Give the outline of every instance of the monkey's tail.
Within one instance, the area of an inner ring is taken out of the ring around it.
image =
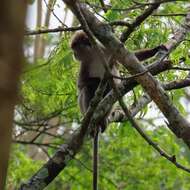
[[[99,157],[98,153],[99,143],[99,132],[100,128],[99,126],[97,127],[96,128],[94,132],[93,145],[93,190],[98,190],[98,163]]]

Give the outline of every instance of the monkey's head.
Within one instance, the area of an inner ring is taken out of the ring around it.
[[[70,45],[74,53],[75,58],[81,61],[83,61],[88,55],[92,49],[92,46],[90,42],[88,37],[85,32],[81,31],[77,31],[79,32],[76,32],[73,36],[71,40],[71,44]]]

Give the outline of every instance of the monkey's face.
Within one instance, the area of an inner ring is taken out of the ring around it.
[[[92,52],[92,47],[90,45],[84,44],[80,43],[82,44],[79,44],[73,48],[74,56],[77,60],[82,61],[88,60]]]
[[[92,51],[93,53],[93,48],[88,38],[88,37],[85,32],[81,31],[77,32],[76,32],[71,41],[71,47],[73,50],[75,58],[82,62],[86,61],[90,58]]]

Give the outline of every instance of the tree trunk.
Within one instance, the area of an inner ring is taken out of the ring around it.
[[[45,18],[44,27],[44,28],[48,29],[49,27],[50,20],[52,12],[53,9],[56,2],[56,0],[49,0],[47,5]],[[47,41],[44,37],[44,35],[42,35],[41,38],[41,57],[43,57],[45,52],[46,44],[47,46],[46,41]]]
[[[8,162],[10,149],[12,128],[12,124],[14,112],[14,107],[17,101],[18,97],[17,93],[19,76],[21,72],[21,68],[23,59],[23,51],[22,47],[24,30],[25,15],[26,7],[26,2],[24,1],[16,2],[18,1],[5,0],[1,0],[0,13],[0,189],[4,190],[7,172]]]
[[[37,59],[42,57],[42,37],[39,33],[38,35],[36,35],[34,43],[34,61],[38,60]],[[36,27],[37,29],[41,28],[42,24],[42,0],[37,0],[37,16]]]

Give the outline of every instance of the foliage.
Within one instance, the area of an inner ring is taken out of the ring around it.
[[[15,118],[14,139],[21,144],[13,146],[9,170],[7,189],[12,189],[16,188],[36,172],[44,162],[43,155],[39,160],[30,158],[25,144],[30,144],[36,145],[41,151],[37,153],[41,156],[42,152],[51,156],[55,153],[57,147],[61,144],[67,141],[79,126],[81,117],[77,104],[77,99],[76,80],[79,66],[77,61],[73,59],[72,52],[69,47],[70,34],[65,34],[57,40],[57,36],[47,35],[48,47],[54,48],[49,56],[37,60],[33,62],[29,56],[26,56],[26,64],[21,81],[21,104],[16,107],[15,114]],[[105,133],[101,135],[100,146],[100,180],[99,182],[101,190],[131,190],[135,189],[140,190],[151,190],[155,189],[162,190],[186,190],[190,189],[190,175],[178,169],[168,161],[159,155],[153,148],[149,146],[139,134],[132,128],[128,122],[110,124]],[[149,136],[165,150],[171,155],[176,155],[177,161],[186,166],[190,165],[190,153],[186,146],[180,141],[175,138],[165,126],[164,120],[155,106],[152,104],[141,110],[140,114],[136,117],[140,125]],[[127,48],[131,51],[144,48],[154,47],[167,41],[174,29],[181,24],[183,17],[169,17],[151,16],[135,30],[125,44]],[[90,139],[87,140],[81,152],[69,164],[69,165],[46,189],[50,190],[63,189],[81,190],[86,189],[91,189],[91,165],[92,151]],[[134,5],[132,0],[127,1],[121,0],[110,0],[112,8],[102,15],[110,22],[120,20],[131,22],[144,11],[143,7],[139,9],[115,11],[120,8],[125,9]],[[190,65],[189,46],[189,35],[187,41],[185,41],[170,55],[170,59],[174,62],[174,66],[182,66],[186,67]],[[189,100],[185,99],[188,94],[185,88],[168,92],[173,102],[184,116],[187,116],[189,111],[185,102],[189,104]],[[154,14],[166,14],[180,12],[186,8],[183,2],[178,2],[165,4]],[[172,70],[160,74],[157,78],[163,82],[167,82],[178,79],[182,79],[186,77],[188,71],[178,71]],[[141,87],[135,87],[134,92],[126,96],[126,101],[128,105],[134,104],[144,93]],[[126,28],[122,26],[118,27],[114,26],[115,35],[119,37]],[[33,47],[33,39],[28,37],[26,39],[27,49]],[[154,62],[157,58],[152,58],[144,64],[148,64]],[[100,2],[96,0],[88,2],[95,4]],[[183,57],[186,61],[179,63]],[[145,3],[148,1],[140,1],[139,2]],[[60,42],[54,45],[55,41]]]

